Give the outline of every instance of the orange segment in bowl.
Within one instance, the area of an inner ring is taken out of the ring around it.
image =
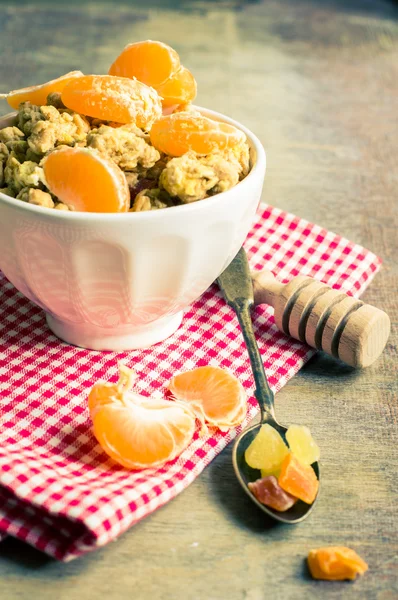
[[[88,116],[108,121],[114,121],[118,123],[128,123],[132,122],[142,129],[148,129],[156,119],[160,117],[162,113],[161,99],[155,90],[137,80],[107,75],[87,75],[70,81],[61,94],[62,101],[67,108]]]
[[[58,78],[37,86],[32,86],[11,91],[7,94],[1,94],[0,97],[5,98],[10,106],[15,109],[18,109],[20,103],[28,101],[35,105],[45,105],[47,97],[50,93],[57,92],[62,92],[65,87],[70,81],[83,76],[82,71],[72,71]]]
[[[89,396],[89,408],[94,428],[94,434],[104,451],[118,463],[130,469],[140,469],[159,466],[179,455],[188,445],[192,439],[195,428],[195,418],[190,408],[180,403],[143,397],[130,391],[131,382],[123,371],[129,370],[122,366],[119,383],[115,385],[103,383],[96,384],[92,389]]]
[[[129,207],[130,199],[129,190],[125,175],[114,162],[102,157],[93,150],[85,148],[73,148],[63,147],[52,152],[45,158],[43,166],[45,179],[49,190],[71,209],[76,211],[99,212],[126,212]]]
[[[244,133],[232,125],[226,123],[215,121],[204,116],[192,115],[188,113],[178,112],[161,118],[153,124],[150,134],[150,138],[154,147],[170,156],[180,156],[191,150],[200,155],[205,155],[213,152],[232,148],[244,142],[246,138]]]
[[[177,52],[168,45],[158,41],[147,40],[127,45],[111,66],[109,70],[110,75],[122,77],[135,78],[149,86],[156,87],[162,84],[169,78],[177,72],[180,66],[180,60]]]
[[[175,105],[188,104],[195,99],[197,92],[197,86],[196,81],[191,72],[186,68],[182,66],[177,73],[172,76],[163,84],[156,88],[159,94],[162,98],[162,103],[164,109]]]
[[[246,413],[246,394],[239,380],[227,371],[218,367],[204,366],[174,376],[170,382],[168,387],[173,396],[178,400],[188,403],[199,419],[221,428],[233,427],[241,423]]]

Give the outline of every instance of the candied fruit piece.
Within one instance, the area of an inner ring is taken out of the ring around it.
[[[286,434],[286,439],[289,445],[290,450],[294,455],[302,464],[309,465],[319,460],[320,452],[319,448],[313,438],[309,428],[305,426],[290,425]]]
[[[260,469],[261,473],[261,477],[263,478],[269,476],[269,473],[267,469]],[[275,469],[272,474],[277,478],[279,477],[280,471],[280,467],[276,469]]]
[[[264,424],[260,428],[259,432],[246,450],[245,455],[246,463],[253,468],[262,470],[262,475],[268,475],[277,473],[280,469],[282,463],[289,451],[278,431],[273,427],[268,424]]]
[[[278,478],[278,483],[284,490],[308,504],[312,504],[316,497],[319,486],[319,482],[312,467],[301,463],[292,453],[289,453],[283,461],[280,474]]]
[[[327,547],[311,550],[308,555],[308,565],[313,579],[334,580],[351,580],[355,579],[357,575],[363,575],[368,569],[368,565],[353,549],[343,547]]]
[[[252,492],[259,502],[280,512],[283,512],[289,509],[296,503],[297,499],[293,496],[282,489],[279,485],[276,477],[271,475],[264,477],[253,482],[249,482],[248,486],[251,492]]]

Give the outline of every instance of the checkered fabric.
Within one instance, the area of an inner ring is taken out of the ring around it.
[[[137,390],[145,395],[164,397],[167,384],[174,374],[206,364],[218,365],[229,369],[241,380],[249,395],[247,416],[242,426],[246,426],[257,412],[250,366],[235,315],[222,299],[214,284],[187,310],[180,329],[166,341],[147,350],[116,353],[83,350],[60,342],[47,329],[43,312],[25,299],[0,273],[0,536],[14,536],[58,559],[66,561],[104,545],[184,490],[236,435],[242,427],[224,433],[217,431],[200,438],[196,435],[187,449],[176,459],[161,468],[130,472],[112,462],[99,447],[92,433],[86,395],[97,380],[117,381],[117,361],[122,360],[139,374]],[[362,292],[381,266],[381,260],[365,249],[317,226],[275,208],[262,206],[252,230],[245,243],[252,269],[269,268],[284,282],[297,274],[309,275],[356,296]],[[283,335],[275,327],[271,309],[265,305],[255,308],[253,316],[255,331],[271,387],[276,393],[314,353],[312,349]]]

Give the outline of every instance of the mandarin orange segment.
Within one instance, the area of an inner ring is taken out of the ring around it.
[[[227,371],[217,367],[204,366],[174,376],[167,387],[176,399],[188,403],[198,418],[220,428],[236,426],[242,422],[246,413],[246,394],[238,379]]]
[[[62,92],[65,87],[70,81],[83,76],[82,71],[72,71],[58,78],[36,86],[32,86],[11,91],[6,94],[1,94],[0,97],[5,98],[10,106],[16,110],[22,102],[28,102],[28,101],[35,105],[45,105],[48,94],[55,92]]]
[[[63,90],[61,95],[62,101],[67,108],[85,115],[107,121],[114,121],[118,123],[133,123],[142,129],[149,129],[153,122],[162,115],[161,99],[155,90],[141,82],[123,77],[117,77],[109,75],[87,75],[70,81]]]
[[[278,482],[282,489],[294,496],[300,499],[307,504],[312,504],[317,496],[319,486],[319,482],[312,467],[307,465],[302,464],[296,459],[292,453],[289,453],[282,463],[280,473],[278,478]]]
[[[342,547],[325,547],[310,551],[307,559],[310,572],[314,579],[329,580],[351,580],[355,579],[357,575],[363,575],[368,569],[368,565],[355,551],[349,548],[341,546]]]
[[[163,109],[166,109],[172,106],[191,103],[195,98],[197,93],[197,86],[196,81],[191,72],[186,68],[182,66],[177,73],[172,76],[163,84],[156,88],[157,91],[162,98]]]
[[[150,138],[154,147],[170,156],[180,156],[191,150],[200,155],[206,155],[213,152],[231,148],[245,141],[246,137],[244,133],[233,126],[226,123],[218,122],[203,116],[193,115],[189,113],[178,112],[161,118],[153,124],[150,134]]]
[[[195,429],[195,418],[190,408],[180,403],[143,397],[130,391],[133,378],[129,380],[127,367],[122,365],[118,384],[97,383],[92,389],[89,395],[89,408],[95,436],[104,451],[114,460],[123,466],[133,470],[159,466],[179,455],[188,445],[192,439]]]
[[[93,212],[127,212],[130,202],[130,195],[125,175],[113,161],[103,158],[94,149],[61,147],[50,153],[44,160],[43,166],[46,183],[49,189],[60,201],[68,206],[71,210]]]
[[[177,72],[180,67],[180,60],[177,52],[172,48],[166,44],[158,41],[146,40],[127,45],[111,66],[109,70],[109,74],[121,77],[135,78],[147,85],[155,88],[163,83]]]

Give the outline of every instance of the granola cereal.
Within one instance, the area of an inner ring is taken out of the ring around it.
[[[7,186],[16,193],[20,192],[25,187],[37,188],[43,184],[43,169],[32,161],[27,161],[20,163],[16,157],[10,155],[7,160],[4,172],[4,179]]]
[[[97,129],[92,129],[87,136],[87,146],[95,149],[101,154],[111,159],[124,171],[133,172],[139,167],[146,169],[153,167],[160,157],[160,153],[149,143],[149,136],[135,126],[128,125],[116,128],[102,125]]]
[[[10,126],[0,130],[0,142],[6,144],[10,142],[17,142],[23,140],[24,134],[18,127]]]
[[[49,94],[48,93],[46,105],[50,105],[53,106],[58,109],[66,109],[66,108],[62,101],[60,92],[53,92]]]
[[[198,157],[194,152],[188,152],[180,157],[171,159],[167,164],[160,177],[160,186],[166,190],[171,196],[176,196],[184,203],[188,203],[200,200],[210,195],[228,190],[238,183],[240,174],[242,170],[238,161],[229,162],[222,154],[215,153],[202,157]]]
[[[0,143],[0,185],[1,187],[4,183],[4,168],[9,155],[9,152],[7,147],[5,143],[1,142]]]
[[[53,208],[55,205],[50,193],[35,188],[25,187],[20,191],[16,197],[21,200],[29,203],[48,208]]]
[[[132,212],[138,212],[151,210],[155,210],[172,206],[175,204],[172,199],[166,191],[157,188],[155,189],[145,189],[139,192],[136,196],[134,200],[132,208],[129,210]]]
[[[44,158],[55,149],[64,146],[88,147],[114,163],[124,172],[130,191],[132,212],[155,210],[198,201],[213,195],[230,189],[249,173],[249,151],[246,143],[240,143],[231,148],[201,156],[190,150],[179,157],[171,157],[158,150],[152,145],[149,134],[132,123],[123,125],[83,116],[64,107],[60,93],[54,92],[48,96],[46,105],[38,106],[25,102],[20,105],[15,124],[0,130],[0,192],[31,204],[68,212],[71,208],[50,194],[47,188],[41,164]],[[184,112],[194,115],[201,115],[194,108],[184,107]]]

